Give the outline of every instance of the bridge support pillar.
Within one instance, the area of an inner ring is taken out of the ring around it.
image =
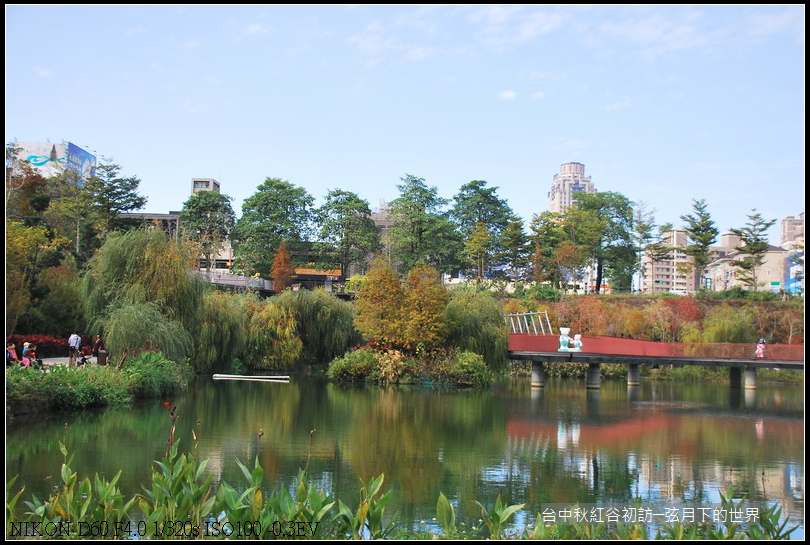
[[[629,386],[639,386],[640,377],[639,364],[632,364],[628,364],[627,382]]]
[[[741,368],[737,367],[729,367],[729,375],[730,387],[734,389],[739,389],[742,385],[742,372]]]
[[[543,362],[537,361],[532,361],[531,382],[531,387],[536,388],[543,388],[545,381],[545,371]]]
[[[589,363],[588,368],[586,382],[586,389],[600,389],[600,363]]]
[[[744,377],[744,388],[747,390],[753,390],[757,389],[756,367],[746,367]]]

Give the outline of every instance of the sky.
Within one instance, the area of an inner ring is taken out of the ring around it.
[[[6,142],[72,142],[142,181],[139,192],[149,200],[141,212],[159,213],[180,210],[190,195],[192,178],[216,178],[239,218],[243,202],[268,178],[280,178],[305,189],[319,206],[334,188],[354,192],[374,209],[398,197],[402,178],[413,174],[449,200],[468,182],[481,179],[525,221],[548,209],[548,191],[563,162],[581,162],[598,191],[617,192],[654,213],[656,222],[684,226],[681,216],[694,213],[693,202],[703,199],[719,231],[745,227],[754,212],[777,222],[768,232],[770,243],[778,245],[780,220],[804,212],[805,76],[805,5],[578,6],[574,5],[199,5],[6,5]]]

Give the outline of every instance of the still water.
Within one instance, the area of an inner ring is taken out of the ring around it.
[[[57,482],[63,459],[57,443],[65,441],[79,477],[100,475],[109,480],[122,468],[120,487],[127,498],[141,491],[140,484],[149,480],[151,464],[165,454],[172,420],[162,401],[176,405],[179,418],[176,423],[181,450],[196,451],[216,477],[238,488],[247,484],[235,460],[251,466],[257,457],[264,470],[268,488],[291,485],[300,468],[308,467],[313,484],[354,507],[361,484],[384,472],[386,486],[395,490],[387,512],[398,512],[400,523],[414,528],[435,529],[436,504],[440,491],[454,504],[459,519],[473,525],[481,516],[475,500],[492,507],[500,493],[505,504],[526,503],[516,520],[518,526],[533,524],[542,504],[575,502],[588,503],[674,502],[715,505],[730,486],[758,501],[779,502],[792,523],[801,525],[791,538],[804,538],[804,393],[802,385],[763,385],[753,393],[729,389],[728,384],[646,381],[630,391],[624,381],[603,381],[601,390],[586,390],[583,381],[550,380],[544,389],[532,389],[527,378],[504,379],[485,391],[408,386],[384,388],[344,386],[309,377],[294,377],[290,383],[274,383],[196,379],[182,397],[137,404],[133,407],[19,419],[6,426],[6,476],[26,485],[22,500],[46,497]]]

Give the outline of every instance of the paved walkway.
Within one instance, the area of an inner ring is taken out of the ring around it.
[[[67,366],[69,359],[68,357],[58,357],[54,358],[42,358],[44,368],[50,368],[56,366]],[[95,364],[97,359],[89,356],[87,359],[87,363]]]

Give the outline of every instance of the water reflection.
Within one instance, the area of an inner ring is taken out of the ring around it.
[[[390,510],[399,512],[402,523],[415,525],[435,517],[436,501],[441,491],[455,504],[460,520],[480,518],[475,500],[491,506],[500,493],[505,503],[527,503],[518,521],[531,523],[544,503],[584,502],[675,501],[716,503],[730,485],[757,500],[779,500],[792,520],[803,525],[804,477],[804,407],[802,386],[761,386],[750,400],[747,391],[735,398],[726,385],[647,382],[629,389],[624,382],[603,381],[600,390],[587,390],[582,381],[548,381],[544,389],[531,388],[528,379],[508,379],[485,391],[406,387],[392,388],[348,387],[307,378],[295,378],[288,384],[198,379],[182,398],[167,400],[178,407],[177,437],[189,452],[194,448],[217,478],[238,487],[246,484],[235,460],[250,464],[257,458],[265,470],[268,487],[290,485],[299,468],[308,466],[314,483],[352,506],[362,482],[385,472],[385,483],[395,489]],[[108,410],[16,421],[7,427],[6,475],[19,475],[26,488],[25,498],[47,495],[62,462],[57,443],[65,439],[79,476],[99,474],[109,479],[122,468],[121,488],[125,495],[135,494],[149,477],[151,463],[165,454],[171,419],[159,400],[124,410]]]

